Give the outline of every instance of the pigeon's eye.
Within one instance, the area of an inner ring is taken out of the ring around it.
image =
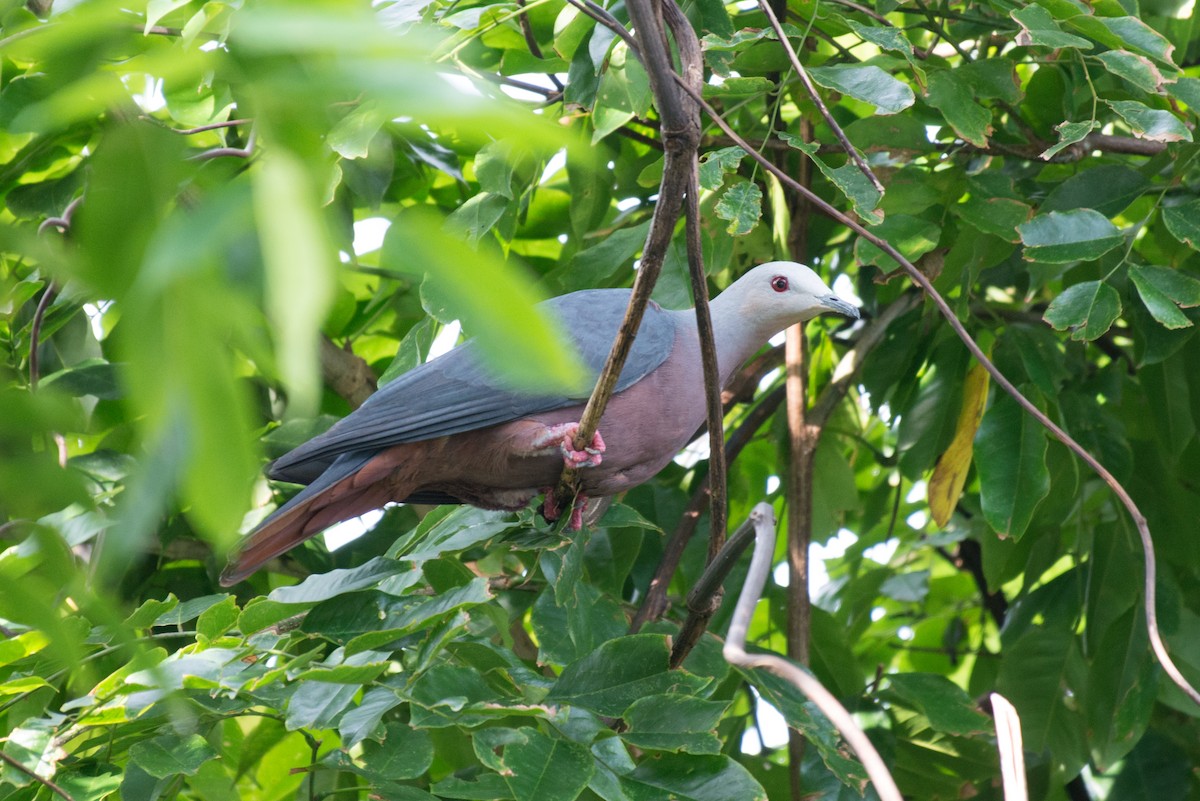
[[[776,276],[771,279],[770,285],[775,291],[781,293],[787,291],[789,287],[789,283],[787,278],[783,276]]]

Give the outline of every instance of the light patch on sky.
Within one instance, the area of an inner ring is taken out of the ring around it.
[[[462,93],[475,96],[482,96],[482,94],[469,78],[461,74],[445,72],[438,72],[439,76],[449,84]]]
[[[461,333],[461,323],[455,319],[443,327],[434,338],[429,351],[427,360],[431,360],[446,353],[457,344]]]
[[[758,729],[752,726],[744,732],[741,743],[741,752],[748,754],[759,754],[764,748],[775,749],[785,746],[788,740],[787,724],[781,713],[773,705],[761,698],[755,690],[751,687],[756,703],[756,713],[758,724]],[[760,740],[759,733],[760,729],[762,736]]]
[[[353,249],[355,254],[359,256],[379,250],[387,231],[390,227],[392,221],[381,217],[372,217],[354,222],[353,228],[354,232]]]
[[[839,558],[845,555],[846,551],[858,541],[857,535],[844,527],[826,543],[811,543],[809,550],[809,597],[816,600],[830,583],[830,579],[824,560]],[[789,567],[786,562],[782,562],[774,568],[773,577],[777,586],[787,587],[789,583]]]
[[[832,284],[832,288],[837,295],[857,306],[861,306],[863,301],[855,291],[853,281],[845,274],[843,273],[836,276]]]
[[[705,434],[687,445],[674,459],[675,463],[685,468],[691,468],[700,461],[707,459],[710,454],[708,436]]]
[[[134,91],[132,95],[133,102],[144,112],[148,114],[162,109],[167,105],[163,93],[163,82],[161,78],[157,78],[147,75],[140,75],[135,74],[122,76],[121,80],[129,89],[133,90],[136,84],[141,80],[143,87],[140,92]]]
[[[555,153],[548,161],[539,180],[539,185],[545,184],[555,177],[566,166],[567,156],[566,150],[562,149]]]
[[[325,530],[323,535],[326,546],[331,552],[362,536],[373,528],[382,518],[384,511],[380,509],[368,512],[364,515],[341,522]]]
[[[871,546],[863,551],[863,556],[885,566],[888,564],[898,548],[899,542],[897,538],[893,537],[885,541]]]
[[[83,309],[88,319],[91,330],[94,336],[98,341],[102,341],[105,336],[103,324],[103,319],[104,315],[112,305],[114,301],[108,300],[102,300],[95,303],[84,303]]]

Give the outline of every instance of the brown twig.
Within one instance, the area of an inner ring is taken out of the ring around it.
[[[352,408],[356,408],[378,389],[378,379],[364,360],[347,348],[340,348],[323,335],[320,341],[320,361],[324,381],[334,392],[347,401]]]
[[[48,309],[60,291],[55,283],[51,282],[45,290],[35,310],[30,329],[29,360],[29,378],[31,390],[36,390],[40,379],[40,358],[39,354],[41,329]]]
[[[203,132],[225,128],[236,127],[251,123],[252,119],[244,118],[208,124],[185,129],[179,129],[164,125],[162,127],[171,132],[181,135],[192,135]],[[153,117],[143,117],[143,119],[153,122],[158,122]]]
[[[617,20],[614,16],[601,6],[591,0],[566,0],[572,5],[591,18],[608,28],[623,40],[638,60],[642,62],[641,50],[639,44],[630,31]]]
[[[913,308],[920,297],[915,293],[902,295],[866,326],[853,346],[844,354],[834,371],[832,380],[825,387],[810,413],[810,420],[823,426],[834,409],[852,387],[866,357],[880,342],[891,324],[900,316]],[[630,631],[635,634],[647,621],[659,619],[667,609],[667,590],[684,551],[698,525],[702,510],[707,502],[709,486],[707,475],[700,480],[676,528],[669,537],[655,574],[648,587],[645,599],[632,619]],[[785,386],[780,386],[762,397],[731,432],[724,448],[726,462],[733,462],[762,426],[776,411],[785,398]],[[781,354],[782,348],[767,352]]]
[[[244,148],[226,147],[218,147],[207,150],[189,157],[190,161],[205,161],[224,157],[245,158],[250,158],[253,154],[255,143],[255,133],[252,129]]]
[[[544,58],[542,51],[534,35],[530,21],[527,13],[521,13],[518,18],[527,47],[532,55],[536,58],[540,59]],[[560,94],[564,88],[560,80],[554,74],[547,74],[548,79],[553,83]],[[526,0],[517,0],[517,4],[520,8],[525,9]]]
[[[807,92],[848,155],[881,194],[885,191],[882,184],[857,151],[820,97],[815,86],[808,75],[784,31],[780,22],[767,0],[758,0],[759,5],[769,20],[791,63]]]
[[[955,333],[975,358],[987,371],[996,383],[1028,413],[1094,471],[1114,493],[1130,515],[1138,531],[1145,557],[1144,576],[1145,586],[1144,609],[1151,646],[1161,666],[1174,683],[1200,706],[1200,693],[1187,681],[1171,658],[1161,637],[1157,621],[1156,598],[1156,578],[1157,568],[1153,545],[1146,519],[1123,485],[1097,459],[1020,392],[992,362],[971,336],[944,298],[925,275],[893,246],[797,182],[755,151],[743,140],[740,144],[752,158],[794,190],[805,196],[826,215],[846,226],[893,258],[934,304]],[[736,140],[741,140],[737,134],[704,99],[697,94],[693,97],[724,132]]]
[[[675,529],[669,537],[655,574],[649,585],[645,599],[631,621],[630,633],[636,633],[647,621],[660,619],[667,609],[667,590],[684,552],[699,523],[702,511],[708,501],[710,487],[707,474],[700,481]],[[732,463],[761,427],[771,416],[782,402],[784,397],[784,387],[779,387],[761,399],[732,432],[724,447],[726,462]]]
[[[26,775],[35,781],[67,801],[74,801],[74,798],[61,787],[49,779],[41,776],[15,758],[0,750],[0,759],[18,771]]]
[[[648,0],[637,0],[628,4],[629,11],[639,29],[640,45],[652,88],[663,120],[664,172],[648,235],[626,313],[611,351],[582,415],[574,446],[579,450],[590,444],[607,404],[614,390],[640,324],[651,292],[658,277],[681,211],[689,174],[688,160],[695,161],[700,131],[698,109],[688,119],[673,80],[677,78],[665,40],[662,21]],[[558,505],[563,508],[579,494],[580,480],[578,468],[568,467],[564,471],[555,494]]]

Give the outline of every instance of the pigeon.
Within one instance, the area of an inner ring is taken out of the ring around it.
[[[243,580],[265,563],[331,526],[394,502],[429,504],[469,504],[486,509],[519,510],[544,493],[546,519],[558,518],[552,490],[566,465],[581,468],[581,495],[571,512],[570,527],[577,528],[587,498],[608,498],[651,479],[690,441],[707,416],[699,340],[694,310],[669,310],[650,303],[596,434],[583,450],[573,444],[590,387],[573,394],[517,390],[487,365],[472,339],[392,380],[344,419],[269,465],[270,479],[308,485],[251,531],[234,550],[220,580],[225,587]],[[775,333],[827,311],[858,318],[858,308],[835,294],[808,266],[778,260],[752,268],[710,302],[721,385]],[[629,301],[629,289],[595,289],[574,292],[540,303],[543,312],[556,318],[575,346],[594,384],[611,348]]]

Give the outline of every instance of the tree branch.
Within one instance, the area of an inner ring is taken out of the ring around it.
[[[999,386],[1056,438],[1071,450],[1107,484],[1130,515],[1138,531],[1145,557],[1145,582],[1144,609],[1152,649],[1164,670],[1175,684],[1200,707],[1200,693],[1187,681],[1171,658],[1161,637],[1157,621],[1156,598],[1156,577],[1157,569],[1152,540],[1146,519],[1123,485],[1090,453],[1023,395],[992,362],[971,336],[945,300],[925,275],[893,246],[797,182],[755,151],[697,94],[694,98],[724,132],[735,139],[752,158],[790,187],[803,195],[828,216],[846,226],[893,258],[934,303],[945,320],[975,358],[988,372]]]
[[[54,793],[67,801],[74,801],[73,797],[61,787],[49,779],[41,776],[15,758],[0,750],[0,759],[21,773],[47,788]]]
[[[686,79],[674,73],[662,21],[652,0],[631,0],[627,7],[638,31],[638,40],[657,104],[663,119],[664,171],[646,242],[626,313],[611,351],[582,415],[574,444],[579,450],[590,444],[621,373],[673,236],[692,169],[688,162],[695,162],[700,133],[699,110],[691,103],[683,103],[673,81]],[[580,482],[579,469],[566,467],[555,492],[557,505],[564,507],[579,494]],[[697,42],[694,53],[700,54]],[[685,109],[693,110],[689,117]]]
[[[798,57],[773,10],[767,0],[758,0],[758,4],[770,22],[793,67],[810,97],[837,138],[848,156],[871,182],[880,194],[884,193],[884,187],[877,177],[867,165],[824,103]]]
[[[749,571],[731,621],[723,655],[730,664],[745,668],[761,668],[788,681],[810,699],[833,724],[860,759],[882,801],[902,801],[902,797],[883,760],[866,735],[836,698],[815,678],[805,670],[774,654],[748,654],[745,649],[748,627],[772,566],[775,543],[775,522],[772,506],[761,502],[754,508],[747,522],[730,541],[728,551],[742,550],[753,533],[755,545]],[[721,564],[714,563],[713,568],[723,566],[728,560],[723,559]]]
[[[323,378],[326,384],[337,394],[348,402],[352,408],[357,408],[372,394],[378,389],[378,380],[366,362],[351,350],[337,347],[328,337],[322,336],[320,342],[320,359]]]

